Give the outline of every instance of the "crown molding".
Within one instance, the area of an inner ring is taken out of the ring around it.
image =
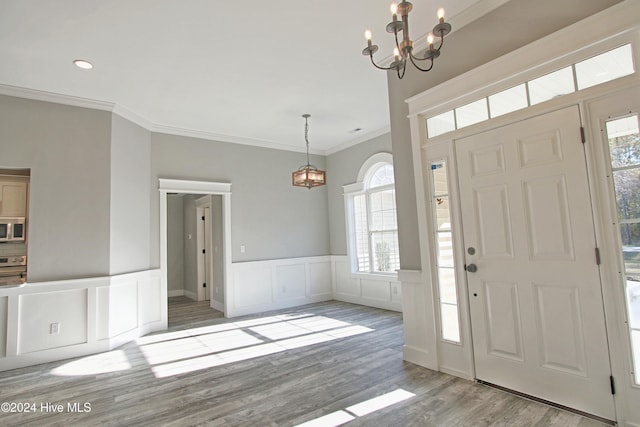
[[[152,132],[204,139],[214,141],[231,143],[279,150],[306,153],[306,147],[302,147],[277,143],[272,141],[255,139],[214,133],[200,130],[188,129],[166,125],[153,124],[148,130]],[[310,149],[310,154],[325,155],[322,150],[314,150]]]
[[[138,113],[132,110],[112,102],[103,101],[22,87],[0,84],[0,95],[3,95],[84,108],[110,112],[136,124],[151,132],[190,137],[215,141],[247,145],[279,150],[306,153],[306,147],[302,147],[263,140],[239,137],[192,129],[181,128],[176,126],[158,124]],[[310,154],[321,155],[327,155],[325,150],[316,150],[310,149]]]
[[[113,112],[115,105],[114,103],[67,95],[15,86],[0,84],[0,95],[4,95],[41,101],[56,103],[66,105]]]

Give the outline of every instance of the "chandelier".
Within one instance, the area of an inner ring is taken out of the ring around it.
[[[376,68],[384,70],[396,70],[399,79],[403,79],[406,69],[407,61],[409,61],[419,70],[425,72],[430,71],[433,67],[434,61],[440,54],[440,50],[443,46],[444,36],[448,34],[451,30],[451,24],[444,22],[444,9],[440,8],[437,12],[439,23],[435,25],[432,31],[427,37],[428,48],[422,58],[413,54],[413,42],[410,37],[408,16],[413,7],[412,3],[403,0],[399,4],[393,3],[391,5],[392,21],[386,27],[387,33],[393,33],[395,38],[394,59],[388,67],[384,67],[377,65],[374,61],[373,56],[378,50],[378,46],[372,43],[372,36],[369,30],[364,33],[367,40],[367,47],[363,49],[362,54],[370,57],[372,63]],[[434,48],[434,38],[439,38],[438,48]],[[402,41],[400,42],[398,36],[398,32],[402,32]],[[402,19],[398,20],[398,13]]]
[[[308,119],[311,114],[303,114],[302,116],[305,120],[305,134],[306,148],[307,164],[302,166],[297,170],[292,173],[292,182],[293,186],[310,188],[325,185],[326,182],[325,171],[320,170],[309,163],[309,145],[308,134],[309,128]]]

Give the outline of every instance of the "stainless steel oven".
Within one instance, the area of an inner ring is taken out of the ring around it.
[[[19,286],[26,282],[27,262],[26,256],[22,255],[14,255],[10,256],[0,256],[0,286]]]

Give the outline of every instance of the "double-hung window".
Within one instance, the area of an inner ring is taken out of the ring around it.
[[[345,187],[345,198],[347,214],[349,251],[352,273],[393,273],[400,268],[399,259],[395,193],[393,166],[390,160],[391,155],[374,157],[378,159],[383,159],[387,161],[377,161],[368,167],[359,176],[361,182]]]

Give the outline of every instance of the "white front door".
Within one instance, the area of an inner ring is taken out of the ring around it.
[[[476,375],[477,379],[615,421],[614,404],[610,386],[611,373],[589,189],[578,107],[570,107],[455,141],[459,180]]]

